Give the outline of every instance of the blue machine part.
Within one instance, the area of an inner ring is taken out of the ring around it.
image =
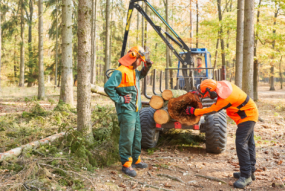
[[[206,48],[191,48],[191,53],[194,54],[204,54],[205,62],[205,68],[211,67],[211,56],[210,52],[208,52]],[[179,89],[182,89],[185,85],[185,81],[183,75],[179,75],[180,71],[178,68],[177,76],[177,77],[179,81]],[[212,75],[209,74],[209,70],[207,68],[206,71],[206,78],[212,78]],[[179,53],[180,55],[187,54],[185,52],[181,52]],[[180,67],[180,61],[178,61],[178,67],[179,69]],[[209,60],[209,64],[208,61],[208,55],[210,59]],[[198,79],[197,77],[196,79]],[[194,78],[195,80],[195,77]]]

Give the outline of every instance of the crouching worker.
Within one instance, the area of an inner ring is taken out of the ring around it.
[[[114,71],[109,80],[105,83],[104,88],[107,95],[115,102],[116,110],[118,117],[120,128],[119,151],[120,156],[122,165],[122,171],[126,174],[135,177],[137,172],[132,168],[146,168],[149,166],[147,164],[142,162],[140,157],[141,151],[141,137],[142,139],[141,130],[139,112],[141,108],[141,101],[140,84],[139,80],[146,76],[152,64],[148,58],[146,61],[145,55],[147,54],[142,47],[137,46],[130,49],[126,55],[119,59],[120,66]],[[138,66],[140,66],[142,61],[144,62],[144,66],[141,71],[136,70]]]
[[[251,183],[255,178],[254,172],[255,172],[256,157],[254,135],[254,127],[258,119],[258,110],[256,105],[254,102],[247,94],[234,84],[227,81],[216,81],[209,79],[202,82],[197,91],[191,92],[197,94],[204,98],[209,97],[213,99],[218,98],[215,104],[208,108],[196,109],[192,107],[188,107],[185,112],[189,115],[193,115],[197,116],[213,114],[213,113],[221,111],[221,110],[226,108],[227,114],[230,118],[234,120],[238,127],[236,133],[236,149],[240,167],[240,172],[232,174],[234,177],[239,179],[234,183],[234,187],[239,188],[243,188]]]

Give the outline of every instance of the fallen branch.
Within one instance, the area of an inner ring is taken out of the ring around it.
[[[67,171],[57,167],[54,167],[54,166],[42,163],[37,163],[40,165],[45,166],[56,169],[56,170],[60,170],[66,173],[66,174],[73,173],[84,178],[90,182],[94,188],[95,190],[96,188],[94,184],[93,181],[88,178],[87,177],[73,171]]]
[[[215,181],[220,182],[226,184],[227,184],[225,181],[218,179],[214,177],[206,176],[198,174],[194,175],[196,176],[204,178]]]
[[[167,189],[154,186],[147,184],[143,182],[138,181],[132,178],[132,177],[128,177],[134,181],[138,182],[140,184],[144,185],[144,186],[156,189],[160,190],[169,191],[173,191],[175,190],[171,190]]]
[[[93,84],[91,84],[91,92],[94,93],[96,93],[107,97],[109,96],[105,93],[104,88]]]
[[[175,177],[165,174],[157,174],[157,176],[161,176],[169,178],[173,180],[178,181],[184,183],[186,183],[179,178]]]
[[[151,173],[148,171],[147,172],[150,177],[152,177]]]

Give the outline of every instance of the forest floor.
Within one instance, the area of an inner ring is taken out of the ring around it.
[[[235,181],[232,174],[239,171],[238,161],[235,148],[235,133],[237,126],[228,118],[228,131],[226,152],[218,155],[206,153],[205,144],[201,141],[194,144],[184,144],[180,141],[165,141],[163,134],[156,149],[142,150],[142,158],[150,167],[146,169],[137,170],[138,175],[134,178],[130,178],[121,172],[121,165],[119,161],[100,168],[96,167],[88,170],[83,168],[79,169],[75,167],[77,162],[71,157],[67,159],[60,149],[55,155],[45,155],[41,156],[44,151],[49,152],[46,148],[35,152],[40,154],[31,153],[20,157],[12,162],[3,162],[0,167],[0,184],[1,190],[123,190],[158,190],[146,186],[151,185],[161,189],[170,190],[234,190],[232,185]],[[59,124],[68,123],[73,127],[77,127],[69,120],[76,120],[75,114],[58,113],[54,110],[59,98],[59,90],[51,87],[46,90],[47,97],[45,101],[36,102],[35,96],[37,92],[37,88],[5,88],[0,95],[0,153],[17,146],[57,133]],[[285,176],[285,90],[269,91],[267,86],[260,86],[259,91],[259,99],[257,103],[260,116],[263,120],[255,125],[255,135],[257,162],[256,180],[251,185],[246,187],[246,190],[284,190]],[[46,112],[50,111],[48,123],[41,119],[48,120],[43,116],[32,116],[27,120],[23,115],[23,111],[32,113],[37,102]],[[92,95],[92,109],[96,104],[105,105],[112,105],[112,101],[100,96]],[[189,134],[193,136],[199,136],[197,131],[183,131],[179,134]],[[202,175],[216,178],[223,182],[215,181],[203,178],[195,175]],[[16,138],[14,132],[22,137],[22,139]],[[166,176],[177,177],[176,181]],[[23,127],[27,128],[25,132],[20,131]],[[64,167],[69,170],[59,170]],[[33,131],[28,129],[32,125]],[[28,135],[32,132],[33,136]],[[41,183],[38,182],[41,177]]]

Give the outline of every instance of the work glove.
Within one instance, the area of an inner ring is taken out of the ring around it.
[[[131,99],[131,96],[130,95],[126,95],[122,97],[124,97],[124,103],[127,103],[125,104],[130,103]]]
[[[200,96],[200,93],[197,91],[194,90],[190,91],[190,93],[195,94],[199,96]]]
[[[195,109],[194,107],[189,106],[188,108],[187,106],[186,113],[188,115],[194,115]]]
[[[150,68],[152,66],[153,62],[149,60],[146,60],[145,65],[146,67]]]

